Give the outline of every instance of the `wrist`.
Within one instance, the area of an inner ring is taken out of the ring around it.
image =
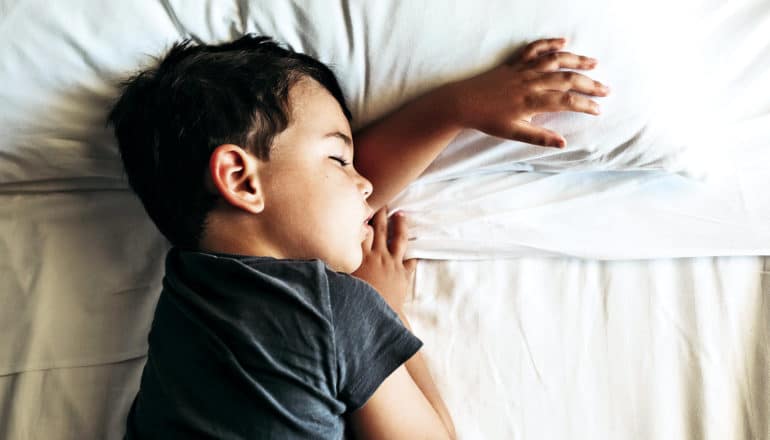
[[[443,123],[447,127],[454,130],[460,130],[466,127],[465,116],[463,112],[462,97],[462,87],[459,82],[451,82],[435,89],[435,101],[432,107],[436,109],[437,116]]]

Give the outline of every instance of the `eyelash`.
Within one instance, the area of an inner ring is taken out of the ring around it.
[[[329,157],[339,162],[343,167],[351,164],[349,163],[351,162],[346,162],[340,157],[331,156]]]

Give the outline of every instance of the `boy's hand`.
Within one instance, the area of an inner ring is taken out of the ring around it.
[[[381,295],[395,312],[401,313],[405,299],[409,296],[416,265],[417,259],[403,260],[407,244],[407,230],[405,217],[401,216],[399,211],[393,215],[391,240],[387,240],[388,232],[387,205],[376,212],[373,218],[373,225],[374,233],[369,235],[362,244],[363,252],[363,260],[361,265],[352,275],[360,278],[372,285]]]
[[[535,41],[528,45],[503,64],[479,75],[449,85],[455,98],[457,117],[462,126],[479,130],[491,135],[538,145],[564,148],[566,140],[557,133],[531,124],[531,118],[536,114],[547,112],[573,111],[599,115],[599,105],[580,93],[597,96],[606,96],[610,91],[602,84],[576,72],[558,70],[562,68],[579,69],[592,69],[597,64],[594,59],[559,50],[564,46],[566,40],[562,38]]]

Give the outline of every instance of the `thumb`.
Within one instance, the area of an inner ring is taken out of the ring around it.
[[[566,141],[562,136],[557,133],[542,127],[536,126],[524,120],[520,120],[513,123],[510,139],[541,146],[564,148],[566,145]]]

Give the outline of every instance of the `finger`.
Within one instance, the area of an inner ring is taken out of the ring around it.
[[[415,279],[417,263],[418,259],[412,258],[404,261],[404,268],[408,271],[409,287],[407,293],[407,297],[412,299],[415,297],[415,293],[414,289],[415,285]]]
[[[599,96],[606,96],[609,92],[609,88],[600,82],[592,79],[580,73],[569,71],[561,71],[559,72],[546,72],[541,74],[540,78],[531,81],[536,88],[542,90],[554,90],[563,92],[574,91],[590,95]]]
[[[391,226],[393,227],[393,235],[391,239],[389,250],[399,262],[403,257],[406,250],[408,238],[408,231],[406,218],[402,211],[398,211],[394,216],[394,218],[391,222]]]
[[[415,273],[418,259],[417,258],[413,258],[408,260],[404,260],[404,264],[405,270],[406,268],[409,273],[411,278]]]
[[[532,68],[539,71],[553,71],[561,68],[584,69],[592,69],[597,65],[598,61],[593,58],[578,55],[568,52],[551,52],[542,55],[530,61]]]
[[[547,112],[570,111],[581,112],[596,115],[600,115],[600,106],[594,101],[585,96],[576,93],[556,91],[545,91],[536,98],[539,102],[539,105],[535,105],[533,110],[537,112]]]
[[[371,252],[374,236],[373,232],[369,232],[366,236],[362,243],[362,248],[364,252],[364,256],[365,255]]]
[[[566,38],[554,38],[552,39],[543,39],[535,41],[526,46],[522,51],[521,60],[525,61],[529,61],[536,58],[545,53],[561,49],[566,43]]]
[[[404,269],[406,269],[407,274],[409,281],[409,286],[406,291],[406,298],[413,300],[416,296],[414,290],[415,281],[415,277],[417,270],[417,258],[411,258],[404,261]]]
[[[566,147],[566,140],[557,133],[547,129],[533,125],[526,121],[517,121],[513,127],[511,139],[516,140],[535,145],[560,148]]]
[[[380,210],[377,211],[373,217],[373,226],[374,232],[373,245],[373,249],[377,249],[383,251],[387,250],[387,246],[386,242],[387,238],[387,206],[383,206]]]

